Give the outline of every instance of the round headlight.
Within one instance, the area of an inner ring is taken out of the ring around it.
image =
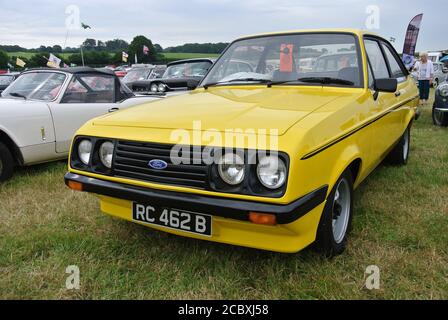
[[[111,142],[105,142],[101,144],[99,151],[99,156],[102,163],[105,167],[111,169],[112,167],[112,161],[114,150],[114,144]]]
[[[218,165],[218,169],[220,177],[222,178],[224,182],[230,185],[234,186],[239,184],[243,182],[245,175],[245,168],[244,161],[240,155],[233,153],[226,153],[221,159]]]
[[[159,92],[165,92],[166,90],[166,85],[162,83],[163,84],[159,84],[158,89]]]
[[[78,154],[79,158],[83,164],[88,165],[89,165],[90,158],[92,149],[92,145],[91,141],[87,140],[83,140],[79,143],[78,148]]]
[[[150,90],[151,88],[151,92],[156,93],[158,92],[158,85],[156,84],[152,84]]]
[[[287,170],[284,161],[274,156],[266,156],[260,160],[257,169],[257,174],[260,181],[266,188],[271,189],[277,189],[281,187],[285,184],[287,176]]]
[[[448,84],[445,84],[440,86],[439,87],[438,89],[440,96],[444,97],[448,97]]]

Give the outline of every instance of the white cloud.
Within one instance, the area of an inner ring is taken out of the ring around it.
[[[42,0],[31,6],[29,1],[17,0],[13,2],[2,1],[2,18],[0,25],[0,44],[18,44],[29,48],[44,45],[64,44],[66,32],[64,24],[66,18],[65,9],[70,4],[78,5],[81,11],[81,20],[92,26],[92,30],[71,31],[67,46],[77,46],[87,37],[103,40],[121,38],[130,41],[135,35],[143,34],[165,47],[190,42],[209,42],[230,41],[242,35],[272,31],[296,29],[346,27],[363,28],[366,17],[365,8],[369,5],[378,5],[381,10],[381,28],[378,32],[386,37],[395,36],[397,49],[401,49],[407,24],[416,13],[424,12],[423,29],[417,47],[425,50],[448,47],[448,38],[446,33],[437,31],[446,27],[444,14],[448,8],[448,3],[443,0],[434,1],[429,5],[416,0],[401,1],[342,0],[338,1],[330,0],[301,1],[287,0],[227,0],[213,1],[199,0],[181,1],[137,0],[126,2],[114,0],[63,0],[56,2],[48,0]]]

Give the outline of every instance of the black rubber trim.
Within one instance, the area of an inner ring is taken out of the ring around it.
[[[183,193],[151,189],[127,185],[88,177],[71,173],[66,173],[65,178],[66,185],[70,181],[78,182],[83,184],[83,191],[116,198],[131,201],[154,204],[163,207],[176,207],[176,209],[190,211],[239,220],[245,221],[249,221],[249,212],[255,212],[272,214],[276,215],[278,224],[289,224],[299,219],[315,208],[326,200],[328,190],[328,186],[324,186],[314,191],[287,205],[281,205],[216,197],[212,197]]]
[[[410,98],[402,103],[396,106],[389,109],[385,112],[377,117],[371,120],[352,130],[338,138],[317,149],[314,151],[308,153],[301,158],[301,160],[306,160],[313,157],[318,154],[338,143],[342,141],[356,133],[366,127],[381,119],[386,116],[392,112],[397,110],[410,102],[411,102],[417,98],[417,95],[416,97]]]

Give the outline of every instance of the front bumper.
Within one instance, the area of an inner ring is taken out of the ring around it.
[[[209,214],[213,216],[213,236],[207,240],[256,248],[267,250],[283,252],[297,252],[312,243],[315,239],[317,228],[326,198],[328,186],[324,186],[310,193],[287,205],[270,204],[266,203],[181,193],[137,187],[88,177],[68,172],[64,178],[67,185],[71,181],[83,184],[82,191],[93,193],[100,197],[102,211],[125,220],[132,221],[132,202],[138,202],[144,204],[151,204],[162,207],[174,207],[180,210]],[[249,212],[267,213],[276,215],[278,225],[274,226],[256,225],[249,222]],[[154,228],[179,235],[202,239],[204,238],[156,227]]]

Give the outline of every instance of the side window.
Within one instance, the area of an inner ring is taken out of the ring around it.
[[[115,103],[115,83],[114,78],[109,76],[88,75],[78,77],[74,77],[70,83],[61,102],[64,103]]]
[[[373,40],[365,40],[365,46],[368,57],[370,61],[373,72],[376,79],[386,78],[390,77],[386,62],[383,55],[378,42]]]
[[[382,43],[383,48],[386,55],[387,60],[388,60],[392,75],[392,78],[400,78],[405,77],[405,75],[402,70],[395,56],[392,52],[388,45],[386,45]]]
[[[80,83],[76,77],[74,77],[69,84],[61,103],[86,103],[88,91],[86,87]]]

